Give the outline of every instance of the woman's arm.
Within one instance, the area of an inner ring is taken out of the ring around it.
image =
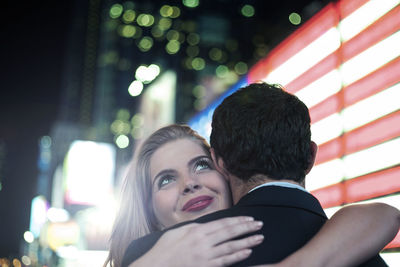
[[[375,203],[371,204],[364,204],[352,205],[342,208],[331,217],[325,224],[313,239],[312,239],[303,247],[279,263],[265,266],[276,267],[294,266],[321,267],[352,266],[360,264],[364,262],[378,253],[395,237],[399,230],[400,224],[400,211],[394,207],[381,203]]]
[[[152,266],[156,267],[161,266],[165,267],[174,266],[211,266],[209,267],[227,266],[245,259],[251,255],[251,248],[259,244],[263,241],[263,235],[255,235],[237,240],[227,241],[233,238],[259,230],[262,226],[262,222],[256,221],[251,217],[240,216],[221,219],[203,224],[192,223],[166,232],[149,251],[130,265],[128,267],[143,267]]]

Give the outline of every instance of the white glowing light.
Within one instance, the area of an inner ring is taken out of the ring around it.
[[[147,67],[143,65],[138,67],[138,68],[135,73],[135,78],[139,81],[143,82],[144,83],[148,83],[154,80],[160,73],[160,68],[159,66],[155,64],[151,64],[151,65]]]
[[[338,183],[342,181],[344,177],[344,168],[343,161],[339,159],[335,159],[330,161],[314,166],[311,171],[306,177],[306,190],[310,191],[330,185]]]
[[[341,116],[337,113],[335,113],[311,125],[312,140],[318,144],[319,145],[324,143],[337,137],[341,135],[343,131],[343,124]]]
[[[143,83],[139,81],[135,80],[130,85],[128,89],[129,94],[134,97],[140,95],[143,89]]]
[[[50,222],[64,222],[68,221],[70,217],[68,211],[67,211],[64,209],[52,207],[47,211],[47,217]]]
[[[24,234],[24,240],[28,243],[32,243],[34,240],[34,236],[32,232],[28,231],[27,230]]]
[[[118,136],[115,142],[119,148],[123,149],[129,146],[129,138],[125,135],[122,135]]]
[[[399,4],[400,0],[370,0],[362,6],[345,18],[340,22],[339,26],[343,41],[347,41],[362,31],[377,20],[388,12],[397,5]]]
[[[342,113],[345,132],[350,131],[358,127],[368,123],[377,119],[392,112],[399,110],[400,106],[400,83],[389,88],[370,97],[356,103],[355,104],[344,109]]]
[[[269,83],[276,83],[286,85],[305,72],[324,58],[336,50],[340,47],[340,36],[338,30],[335,28],[331,28],[314,41],[300,51],[278,67],[274,70],[266,77],[265,81]]]
[[[309,108],[319,103],[329,97],[339,92],[342,86],[341,81],[339,70],[335,69],[318,79],[313,82],[296,93],[296,96],[300,98]]]
[[[344,63],[340,68],[344,86],[345,85],[348,85],[356,81],[381,67],[385,64],[394,59],[400,55],[400,30],[392,35],[378,43],[370,47],[354,57]]]
[[[396,165],[396,164],[400,163],[400,157],[395,155],[399,155],[400,147],[400,137],[393,140],[377,145],[355,153],[345,156],[343,159],[345,165],[346,179],[350,179],[356,177],[375,171]]]

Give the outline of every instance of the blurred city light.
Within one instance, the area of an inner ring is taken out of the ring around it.
[[[192,33],[188,34],[188,35],[186,39],[189,44],[193,46],[198,44],[200,40],[200,36],[196,33]]]
[[[137,17],[137,21],[138,25],[146,27],[150,27],[154,22],[154,17],[152,15],[148,14],[141,14]]]
[[[169,18],[161,18],[158,24],[159,24],[160,29],[165,31],[165,30],[169,29],[172,25],[172,20]]]
[[[133,10],[126,10],[124,13],[122,18],[125,23],[129,23],[133,22],[136,16],[136,12]]]
[[[128,89],[129,94],[134,97],[140,95],[143,89],[143,83],[137,80],[134,80],[130,85]]]
[[[251,5],[247,4],[243,6],[241,10],[241,14],[246,17],[250,17],[254,16],[255,12],[255,10],[253,6]]]
[[[171,6],[167,5],[163,5],[160,9],[160,15],[164,17],[170,17],[173,13],[173,8]]]
[[[199,0],[184,0],[182,1],[185,6],[190,8],[194,8],[198,6],[199,4]]]
[[[172,18],[176,18],[180,16],[181,12],[179,8],[180,7],[173,6],[172,9],[172,14],[169,16]]]
[[[196,57],[199,53],[200,50],[198,46],[189,46],[186,48],[186,52],[189,57]]]
[[[223,78],[228,74],[229,70],[227,66],[223,65],[219,65],[216,69],[216,73],[217,77],[222,78]]]
[[[33,242],[35,237],[34,237],[33,233],[29,231],[25,231],[23,236],[25,241],[28,243],[32,243]]]
[[[12,264],[13,262],[13,267],[21,267],[21,263],[18,259],[14,258],[16,259],[13,259]]]
[[[289,21],[294,25],[299,25],[301,22],[301,16],[297,13],[294,12],[290,14],[289,17]]]
[[[130,38],[134,36],[136,32],[136,27],[132,25],[123,25],[122,27],[121,25],[121,29],[120,32],[121,36],[128,38]]]
[[[23,264],[28,266],[31,265],[32,261],[31,260],[28,256],[24,255],[21,257],[21,260]]]
[[[180,47],[180,43],[179,42],[175,40],[172,40],[167,43],[166,48],[165,48],[168,54],[175,54],[179,51]]]
[[[120,4],[114,4],[111,8],[109,14],[111,18],[117,18],[122,15],[123,10],[123,6]]]
[[[129,138],[125,135],[120,135],[116,138],[115,142],[118,147],[122,149],[123,149],[129,146]]]
[[[193,69],[197,70],[201,70],[205,68],[205,61],[204,59],[200,57],[197,57],[192,60],[192,65]]]
[[[244,62],[240,62],[236,63],[236,64],[234,68],[237,74],[242,75],[246,73],[247,73],[248,69],[248,67],[246,63]]]
[[[151,65],[147,67],[143,65],[139,66],[136,71],[135,74],[135,78],[145,84],[150,82],[154,80],[160,73],[160,68],[159,66],[155,64],[151,64]]]
[[[150,50],[153,45],[153,39],[151,37],[147,36],[143,37],[139,42],[138,45],[139,49],[143,52],[146,52]]]
[[[51,147],[51,143],[52,143],[51,137],[47,136],[43,136],[40,140],[40,145],[44,148],[49,148]]]
[[[221,49],[217,48],[212,48],[209,52],[209,56],[211,60],[217,61],[221,60],[222,56],[222,52]]]
[[[68,211],[67,211],[64,209],[52,207],[47,211],[47,217],[50,222],[65,222],[69,220],[70,218]]]

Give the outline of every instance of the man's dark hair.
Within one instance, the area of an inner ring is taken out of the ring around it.
[[[300,183],[304,181],[305,175],[311,159],[311,136],[309,111],[305,104],[295,96],[284,91],[280,86],[263,83],[254,83],[240,89],[225,99],[214,111],[212,122],[212,130],[210,138],[211,147],[215,150],[216,156],[223,159],[227,170],[244,181],[248,181],[256,175],[266,175],[270,178],[278,180],[287,179]]]

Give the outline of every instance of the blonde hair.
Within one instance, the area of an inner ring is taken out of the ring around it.
[[[110,249],[108,257],[104,265],[104,267],[109,263],[111,267],[117,267],[121,266],[124,253],[130,243],[134,240],[155,231],[160,230],[160,226],[154,214],[152,206],[152,190],[150,173],[149,168],[151,157],[158,148],[167,143],[176,140],[185,138],[192,140],[202,146],[205,152],[209,155],[210,147],[206,140],[188,126],[184,125],[172,124],[158,130],[148,137],[140,147],[135,155],[133,163],[130,168],[122,187],[121,201],[119,210],[116,217],[110,239]]]

